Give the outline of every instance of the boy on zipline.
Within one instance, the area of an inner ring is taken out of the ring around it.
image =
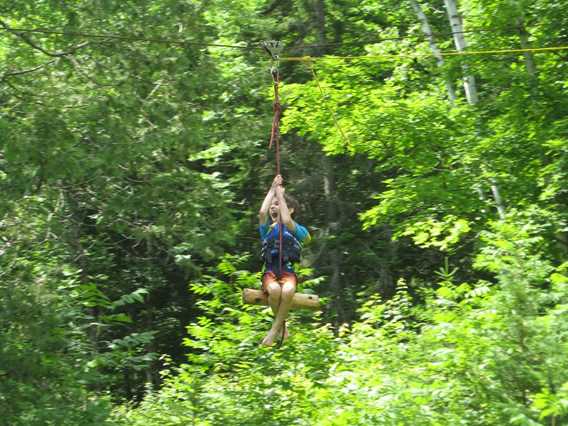
[[[297,287],[297,278],[293,268],[293,263],[299,261],[303,242],[309,240],[310,236],[307,229],[293,220],[292,215],[298,207],[298,203],[291,197],[285,194],[282,176],[276,175],[259,211],[259,229],[262,242],[262,256],[264,263],[264,273],[262,279],[262,290],[268,295],[268,302],[275,316],[271,329],[261,343],[266,346],[271,346],[277,338],[287,339],[288,335],[285,323]],[[282,223],[282,231],[278,225]]]

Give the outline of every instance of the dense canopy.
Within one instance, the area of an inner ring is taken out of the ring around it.
[[[568,1],[443,0],[432,1],[274,0],[0,1],[0,414],[0,423],[12,426],[151,425],[559,425],[568,423],[568,184]],[[297,217],[313,234],[299,269],[301,292],[321,295],[325,305],[321,313],[294,311],[289,321],[291,337],[281,348],[258,347],[271,318],[268,308],[242,304],[241,289],[260,287],[258,208],[275,172],[275,152],[268,149],[272,117],[272,66],[278,66],[282,80],[282,169],[286,190],[301,202]],[[277,62],[262,47],[263,40],[279,40],[284,47]]]

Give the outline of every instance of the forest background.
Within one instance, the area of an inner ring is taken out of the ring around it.
[[[568,1],[515,0],[407,1],[298,0],[2,1],[0,13],[0,425],[559,425],[568,423],[568,235],[567,50],[533,51],[525,49],[568,46]],[[256,213],[274,174],[274,153],[267,149],[272,116],[271,60],[259,45],[262,40],[282,40],[283,170],[287,190],[303,204],[296,219],[309,227],[314,241],[305,249],[300,290],[322,295],[326,307],[318,314],[294,312],[290,320],[291,339],[281,348],[267,349],[257,346],[270,323],[268,309],[240,303],[241,288],[258,286],[260,265]],[[522,48],[526,51],[496,54],[444,55],[457,49],[465,52]]]

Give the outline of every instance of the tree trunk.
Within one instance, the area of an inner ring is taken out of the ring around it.
[[[395,293],[396,287],[395,279],[391,265],[393,264],[397,255],[398,243],[392,240],[392,231],[391,226],[385,225],[381,236],[386,240],[386,248],[383,253],[382,252],[378,264],[378,279],[379,291],[384,299],[391,299]]]
[[[457,51],[461,52],[466,49],[467,45],[463,32],[463,26],[461,18],[458,12],[456,0],[444,0],[453,36],[454,43]],[[478,95],[474,76],[470,74],[469,68],[466,63],[462,67],[464,74],[464,87],[466,98],[469,104],[474,105],[478,103]]]
[[[504,220],[505,218],[505,207],[502,199],[500,193],[499,188],[495,179],[491,178],[491,189],[496,205],[500,220]]]
[[[526,49],[530,48],[529,39],[529,35],[526,29],[522,18],[517,18],[517,26],[519,34],[521,48]],[[532,79],[536,79],[537,70],[533,55],[531,52],[525,52],[523,53],[525,60],[525,65],[527,72]]]
[[[444,60],[440,50],[437,45],[434,39],[430,24],[427,17],[423,11],[419,3],[415,0],[409,0],[421,24],[421,28],[423,33],[427,39],[432,53],[436,59],[438,67],[442,69],[444,64]],[[454,104],[456,97],[455,89],[453,83],[449,77],[445,75],[445,80],[448,97],[451,103]]]
[[[316,24],[316,28],[319,28],[317,33],[318,37],[318,43],[324,45],[326,42],[325,27],[326,23],[325,6],[325,2],[322,0],[316,0],[314,5],[314,9]]]
[[[448,16],[452,31],[454,43],[457,51],[465,51],[467,44],[464,35],[462,20],[458,10],[456,0],[444,0]],[[477,104],[479,100],[475,79],[469,72],[468,66],[465,63],[462,67],[464,74],[464,87],[467,101],[471,105]],[[503,220],[505,216],[505,207],[496,181],[493,178],[490,183],[490,187],[494,198],[498,214],[501,220]]]

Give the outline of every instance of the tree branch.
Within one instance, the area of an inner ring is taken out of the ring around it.
[[[32,68],[17,71],[7,72],[3,73],[1,77],[0,78],[0,82],[4,81],[6,78],[14,76],[22,75],[34,72],[43,68],[57,61],[57,59],[52,60],[45,63]]]
[[[9,32],[17,36],[27,44],[33,48],[43,53],[48,56],[56,58],[64,57],[73,53],[79,49],[89,44],[87,41],[83,42],[73,47],[67,51],[52,52],[35,43],[30,37],[25,34],[13,29],[4,22],[5,21],[0,20],[0,25]]]

